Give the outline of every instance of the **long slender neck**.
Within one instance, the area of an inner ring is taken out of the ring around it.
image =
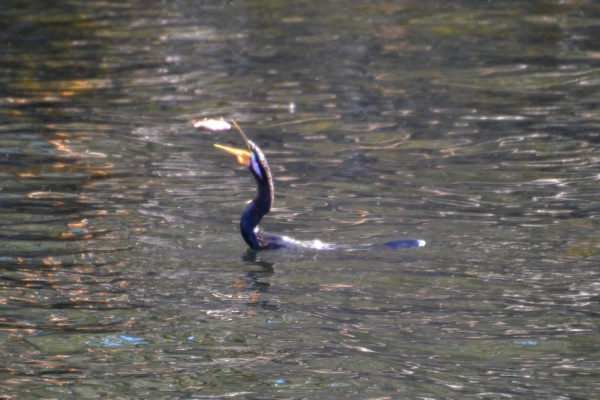
[[[240,229],[242,236],[247,244],[254,249],[261,249],[266,247],[268,243],[263,243],[257,235],[258,231],[258,225],[264,215],[266,215],[271,209],[273,198],[273,189],[270,181],[259,179],[256,175],[255,177],[257,184],[257,195],[255,199],[247,203],[243,211],[240,222]]]

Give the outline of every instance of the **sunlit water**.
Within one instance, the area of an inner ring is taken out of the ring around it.
[[[330,3],[240,2],[71,2],[60,7],[36,0],[0,4],[4,21],[0,36],[0,177],[0,268],[2,291],[0,298],[0,396],[4,398],[133,397],[221,398],[589,398],[600,389],[599,155],[600,129],[600,51],[597,44],[598,4],[582,2],[334,2]],[[237,231],[242,205],[255,194],[251,174],[212,144],[244,145],[237,133],[196,131],[190,124],[196,118],[236,119],[266,154],[276,180],[275,209],[261,223],[264,229],[304,240],[317,239],[333,243],[370,243],[411,236],[428,241],[425,248],[394,251],[251,252]]]

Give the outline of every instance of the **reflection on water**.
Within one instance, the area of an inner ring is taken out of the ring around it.
[[[257,252],[250,249],[248,249],[246,254],[242,257],[242,261],[251,265],[250,269],[247,273],[247,276],[250,281],[251,285],[255,287],[258,292],[267,292],[271,286],[267,279],[274,275],[274,264],[269,262],[260,260]],[[240,284],[241,288],[244,285]]]
[[[131,397],[307,397],[408,398],[587,397],[598,390],[598,273],[599,79],[595,4],[583,2],[453,2],[434,5],[421,2],[272,3],[146,2],[74,2],[48,5],[31,0],[0,4],[6,22],[0,34],[0,165],[0,278],[1,398]],[[239,214],[256,189],[249,173],[212,148],[213,142],[240,145],[237,135],[193,130],[191,120],[221,117],[238,120],[268,157],[277,188],[274,209],[263,221],[264,229],[301,239],[353,244],[422,236],[429,244],[424,250],[352,252],[254,252],[247,249],[238,232]]]

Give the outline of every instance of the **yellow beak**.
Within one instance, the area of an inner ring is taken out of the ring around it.
[[[214,144],[214,146],[236,156],[237,157],[237,161],[241,164],[247,166],[249,165],[249,161],[252,156],[252,153],[248,150],[229,147],[218,144]]]

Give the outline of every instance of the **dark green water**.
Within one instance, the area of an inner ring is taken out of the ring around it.
[[[314,2],[104,1],[47,2],[19,0],[0,4],[0,117],[0,398],[593,398],[600,388],[600,198],[598,181],[600,177],[600,5],[587,1]],[[251,252],[238,233],[238,219],[245,201],[255,196],[251,174],[212,144],[244,145],[238,133],[194,131],[192,119],[234,118],[266,154],[276,180],[275,209],[261,222],[264,229],[298,238],[337,243],[369,243],[413,236],[428,241],[420,249],[346,252]]]

